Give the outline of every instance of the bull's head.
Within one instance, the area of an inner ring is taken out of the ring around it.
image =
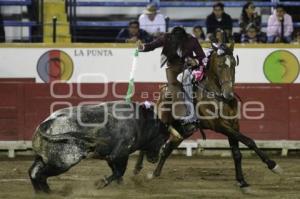
[[[156,163],[159,159],[159,155],[161,147],[163,146],[169,137],[170,133],[169,133],[166,125],[158,118],[153,109],[153,106],[149,107],[143,106],[141,106],[141,110],[144,126],[144,136],[147,136],[147,142],[143,148],[143,150],[145,154],[148,161],[148,162],[152,163]]]
[[[145,152],[146,156],[148,162],[153,163],[157,163],[159,159],[160,150],[165,143],[169,137],[167,129],[164,124],[161,124],[161,127],[159,131],[160,131],[154,139],[149,142],[147,149]]]

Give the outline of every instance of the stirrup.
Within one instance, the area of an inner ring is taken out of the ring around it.
[[[197,129],[197,125],[196,125],[193,123],[188,123],[182,120],[181,119],[180,124],[182,129],[184,137],[188,137],[194,133]]]

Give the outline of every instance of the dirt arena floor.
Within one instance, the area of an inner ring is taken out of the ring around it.
[[[32,162],[31,157],[8,159],[4,157],[0,158],[0,199],[33,198],[51,198],[56,199],[60,198],[81,199],[94,198],[115,199],[138,198],[144,199],[151,198],[155,199],[159,198],[170,199],[191,199],[195,198],[204,199],[215,198],[226,199],[243,198],[300,199],[300,157],[290,157],[288,158],[274,157],[284,170],[284,174],[279,176],[270,172],[262,162],[255,157],[251,158],[244,158],[243,165],[246,179],[252,185],[250,193],[244,195],[237,186],[234,177],[234,172],[232,158],[208,157],[197,156],[190,158],[176,155],[169,159],[163,172],[162,176],[156,179],[148,180],[147,175],[155,167],[147,162],[140,176],[133,176],[132,172],[136,157],[131,157],[127,171],[122,185],[114,184],[101,190],[97,190],[93,183],[104,176],[110,174],[110,170],[104,161],[96,160],[85,160],[65,174],[55,177],[50,178],[49,183],[54,193],[50,196],[42,195],[35,195],[28,178],[27,171]]]

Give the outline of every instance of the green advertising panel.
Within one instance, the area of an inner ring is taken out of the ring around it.
[[[277,50],[268,55],[264,62],[263,68],[265,76],[271,83],[293,83],[297,78],[299,74],[299,62],[296,56],[292,53],[286,50]]]

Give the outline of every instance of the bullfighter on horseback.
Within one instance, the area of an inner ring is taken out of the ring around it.
[[[173,115],[177,118],[181,125],[185,134],[189,134],[193,133],[196,129],[195,121],[191,121],[188,117],[188,109],[187,105],[184,100],[183,87],[180,81],[178,81],[178,75],[184,72],[187,65],[193,69],[192,75],[194,81],[200,81],[203,77],[203,71],[205,63],[206,57],[204,52],[201,46],[196,38],[186,32],[184,28],[180,27],[175,27],[170,33],[166,33],[152,42],[143,44],[138,42],[138,47],[139,51],[144,52],[151,51],[159,47],[163,47],[161,55],[161,67],[167,64],[166,73],[168,84],[168,88],[170,92],[172,97],[173,111]]]

